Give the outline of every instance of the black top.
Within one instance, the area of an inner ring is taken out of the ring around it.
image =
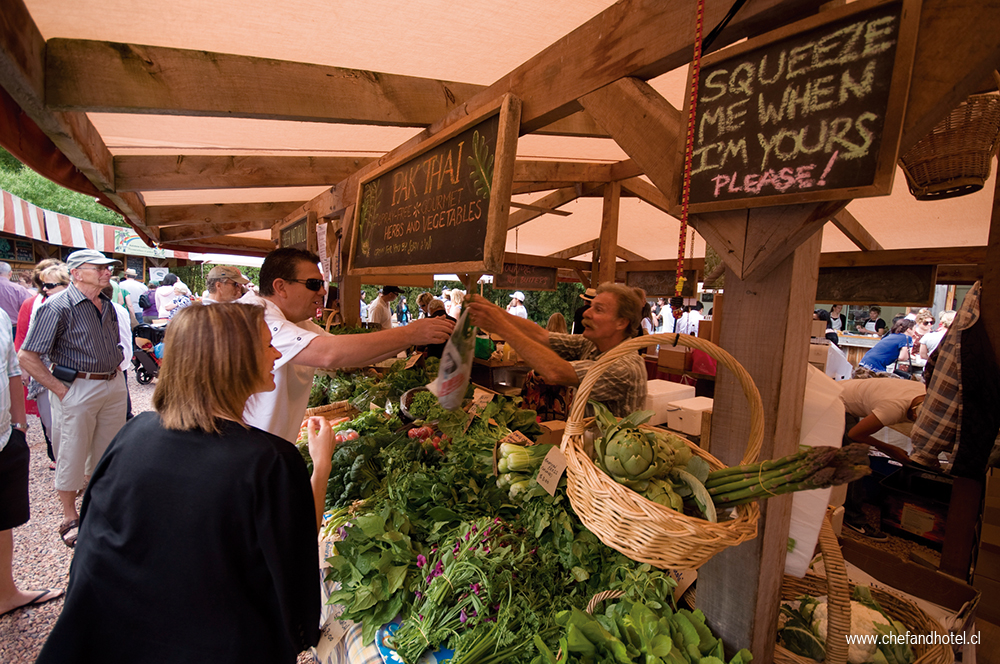
[[[571,331],[572,334],[582,334],[584,330],[583,323],[583,314],[590,306],[589,301],[576,309],[574,317],[573,325]]]
[[[37,661],[44,664],[107,662],[163,663],[294,662],[298,653],[319,640],[320,601],[315,513],[306,466],[296,447],[267,432],[222,420],[222,435],[164,430],[156,412],[137,415],[116,436],[94,472],[83,501],[79,537],[71,569],[65,606]]]

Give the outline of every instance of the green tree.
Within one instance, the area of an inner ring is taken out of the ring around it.
[[[0,147],[0,188],[33,204],[42,208],[92,222],[124,227],[129,226],[120,215],[99,204],[94,198],[62,187],[50,181],[24,165],[4,149]]]

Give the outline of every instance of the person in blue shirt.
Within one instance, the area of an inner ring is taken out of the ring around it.
[[[888,365],[898,361],[908,361],[910,357],[910,350],[913,344],[914,322],[907,319],[899,319],[893,326],[889,334],[882,339],[863,356],[855,373],[855,377],[864,377],[857,374],[864,374],[864,370],[876,374],[884,374],[888,372]]]

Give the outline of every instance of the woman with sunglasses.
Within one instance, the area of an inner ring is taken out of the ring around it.
[[[243,417],[244,404],[252,394],[275,390],[274,364],[281,356],[274,346],[261,307],[226,303],[209,305],[194,304],[178,312],[167,329],[165,357],[153,399],[154,412],[140,413],[121,429],[98,464],[83,499],[79,538],[71,568],[65,606],[36,662],[66,664],[93,662],[242,662],[295,663],[297,654],[318,641],[321,601],[317,573],[317,530],[323,510],[334,445],[330,425],[323,417],[308,418],[308,448],[314,467],[311,479],[299,450],[278,437],[248,425]]]
[[[53,296],[64,290],[69,285],[69,272],[65,264],[56,259],[47,259],[39,262],[32,273],[32,283],[39,292],[36,296],[22,303],[18,316],[18,330],[14,341],[15,351],[19,350],[27,334],[38,307],[49,297]],[[27,381],[25,395],[27,413],[37,415],[41,421],[46,444],[50,470],[55,470],[55,457],[50,436],[51,426],[51,412],[49,404],[49,392],[25,372],[22,377]]]

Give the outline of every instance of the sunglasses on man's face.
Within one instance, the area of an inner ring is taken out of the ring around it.
[[[310,291],[318,292],[324,285],[324,280],[313,278],[304,280],[294,279],[288,279],[287,281],[303,284]]]

